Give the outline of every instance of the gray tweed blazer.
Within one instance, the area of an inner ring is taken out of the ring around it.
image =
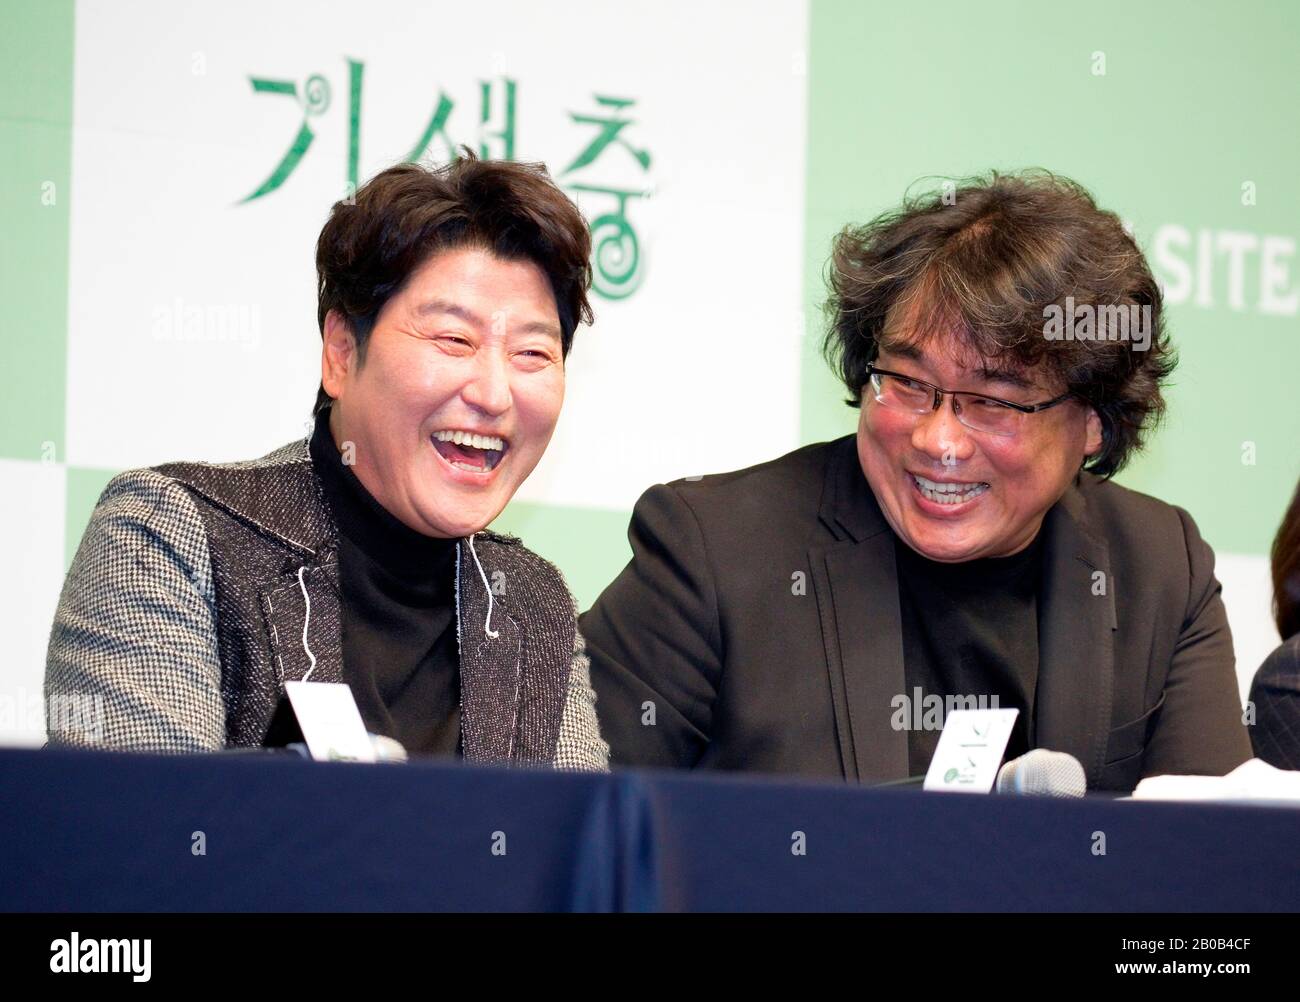
[[[312,681],[339,682],[343,680],[337,530],[304,441],[297,441],[254,461],[230,464],[176,463],[122,473],[109,483],[97,505],[65,581],[49,642],[45,686],[49,743],[131,750],[186,752],[260,745],[286,681],[301,679],[312,669]],[[462,746],[465,760],[478,763],[536,763],[571,769],[608,769],[608,747],[600,736],[583,640],[577,629],[574,603],[559,571],[511,537],[484,532],[458,543],[456,559],[456,616],[461,678]],[[71,704],[95,706],[95,713],[51,712]]]

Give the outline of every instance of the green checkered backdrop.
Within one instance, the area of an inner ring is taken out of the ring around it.
[[[478,10],[432,2],[174,4],[167,2],[5,4],[0,77],[4,419],[0,426],[0,482],[9,568],[0,578],[6,661],[0,675],[0,743],[42,741],[40,694],[46,640],[62,577],[102,486],[120,469],[183,458],[223,461],[258,456],[304,432],[318,373],[312,246],[330,204],[376,170],[404,159],[445,159],[462,142],[486,155],[543,161],[589,215],[598,249],[595,328],[581,331],[570,362],[565,412],[548,456],[498,523],[559,564],[584,608],[627,560],[626,517],[640,491],[655,481],[743,466],[853,429],[854,418],[818,354],[824,265],[834,231],[890,207],[919,180],[1039,165],[1078,179],[1131,224],[1164,285],[1180,355],[1167,424],[1120,482],[1188,508],[1217,552],[1243,686],[1277,638],[1270,621],[1266,551],[1300,471],[1300,412],[1291,383],[1300,368],[1297,157],[1294,40],[1300,36],[1300,8],[1284,3],[934,3],[918,6],[832,0],[618,5],[500,0]]]

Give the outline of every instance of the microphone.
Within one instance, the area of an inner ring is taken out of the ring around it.
[[[406,763],[409,759],[407,751],[402,744],[395,739],[386,736],[368,732],[371,743],[375,751],[375,762]]]
[[[1076,758],[1067,753],[1038,748],[1004,764],[998,772],[995,789],[998,794],[1034,795],[1060,797],[1083,797],[1087,789],[1084,769]]]

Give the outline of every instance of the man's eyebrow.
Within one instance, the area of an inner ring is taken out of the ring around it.
[[[985,381],[998,382],[1020,389],[1032,389],[1036,384],[1018,370],[990,362],[981,366],[979,370],[981,376]],[[880,345],[880,350],[908,361],[925,362],[925,353],[917,342],[899,340],[896,344],[884,339]]]
[[[421,317],[433,314],[445,314],[457,317],[473,326],[481,328],[488,326],[478,314],[468,308],[448,300],[436,299],[425,302],[416,308],[416,315]],[[519,327],[520,333],[550,336],[558,340],[562,340],[560,328],[556,324],[543,321],[532,321]]]
[[[522,325],[520,329],[522,333],[531,334],[539,334],[552,337],[557,340],[562,340],[560,328],[556,324],[540,321],[535,321]]]
[[[420,304],[415,311],[416,315],[421,317],[437,313],[446,314],[457,317],[476,327],[484,326],[481,318],[470,309],[448,300],[436,299]]]
[[[924,354],[920,347],[914,342],[902,341],[895,343],[883,339],[880,345],[880,350],[910,361],[924,361]]]
[[[1034,387],[1035,383],[1016,370],[994,366],[986,365],[981,370],[982,377],[987,381],[999,382],[1023,389],[1029,389]]]

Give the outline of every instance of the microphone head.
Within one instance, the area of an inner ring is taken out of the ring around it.
[[[1038,748],[1003,765],[997,776],[996,789],[998,793],[1063,797],[1083,797],[1086,791],[1085,771],[1079,761],[1070,754]]]
[[[409,761],[407,751],[401,743],[394,739],[386,736],[367,732],[375,752],[375,762],[404,763]]]

